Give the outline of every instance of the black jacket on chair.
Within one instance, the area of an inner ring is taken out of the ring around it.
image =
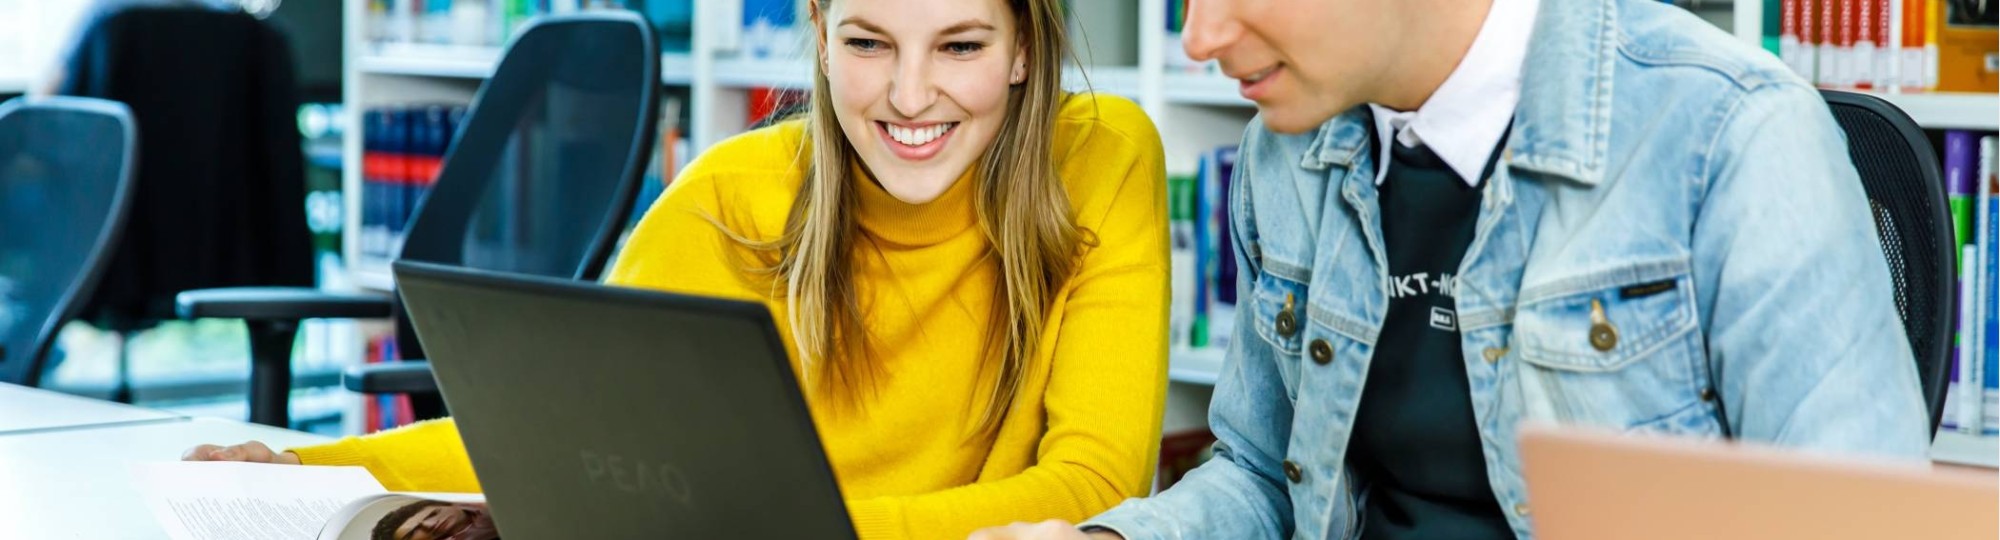
[[[99,287],[82,312],[83,318],[111,328],[132,329],[174,317],[174,296],[182,290],[249,285],[311,286],[314,273],[311,241],[304,215],[304,164],[296,116],[299,104],[290,48],[284,37],[262,21],[243,13],[193,7],[136,7],[109,13],[88,25],[69,59],[58,93],[120,100],[131,108],[139,132],[134,203],[126,232]]]

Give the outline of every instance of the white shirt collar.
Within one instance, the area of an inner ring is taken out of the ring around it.
[[[1519,100],[1522,69],[1539,6],[1539,0],[1494,0],[1478,34],[1461,62],[1433,94],[1417,111],[1400,112],[1371,103],[1378,143],[1377,186],[1387,177],[1391,141],[1408,147],[1427,146],[1470,186],[1477,186],[1490,156],[1504,137]]]

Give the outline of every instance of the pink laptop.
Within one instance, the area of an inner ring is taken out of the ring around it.
[[[1529,425],[1521,429],[1522,452],[1536,537],[1543,540],[1681,540],[1692,539],[1931,540],[2000,538],[2000,475],[1991,470],[1825,456],[1762,446]]]

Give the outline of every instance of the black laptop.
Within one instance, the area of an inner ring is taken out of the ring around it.
[[[855,538],[855,533],[769,311],[761,304],[647,291],[402,261],[393,267],[398,286],[503,537],[512,540],[587,538]]]

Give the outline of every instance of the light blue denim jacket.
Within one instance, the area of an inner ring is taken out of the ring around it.
[[[1487,180],[1476,232],[1455,279],[1458,325],[1490,485],[1518,537],[1531,537],[1531,511],[1515,442],[1518,422],[1536,420],[1703,437],[1723,436],[1819,450],[1922,458],[1927,452],[1928,419],[1871,212],[1840,134],[1820,95],[1769,55],[1746,46],[1677,7],[1653,0],[1544,0],[1527,57],[1520,104],[1497,171]],[[1236,334],[1210,408],[1217,456],[1156,497],[1130,500],[1085,524],[1113,528],[1131,539],[1354,538],[1364,492],[1345,469],[1345,450],[1389,299],[1367,107],[1359,107],[1304,135],[1278,135],[1253,122],[1245,137],[1230,202],[1240,274]],[[1281,334],[1275,321],[1287,298],[1295,298],[1296,332]],[[1589,334],[1599,319],[1616,332],[1615,344],[1601,352]],[[1331,349],[1330,362],[1316,363],[1309,352],[1321,340]]]

